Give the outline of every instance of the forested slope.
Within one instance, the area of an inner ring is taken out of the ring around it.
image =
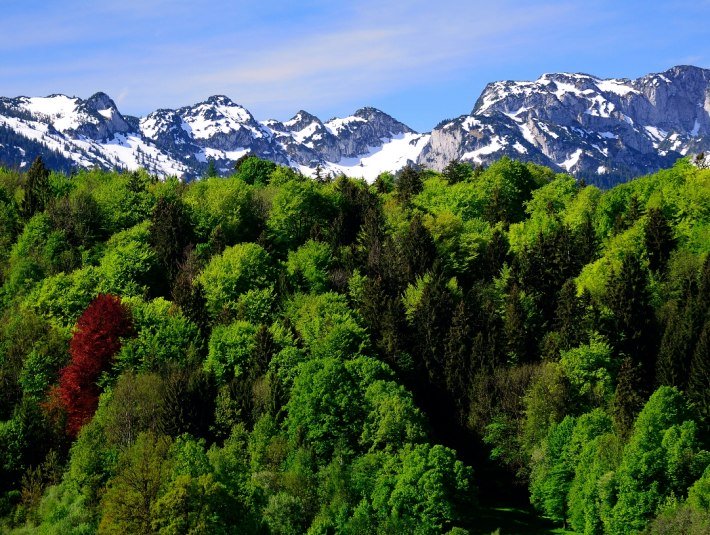
[[[37,161],[26,174],[0,170],[0,530],[18,533],[480,533],[480,508],[505,500],[529,501],[545,516],[580,533],[706,533],[710,527],[710,458],[708,443],[710,387],[710,172],[681,161],[673,168],[603,191],[540,166],[503,159],[482,170],[453,162],[442,174],[406,168],[396,177],[382,174],[372,186],[345,177],[319,182],[251,156],[240,161],[233,176],[182,183],[136,173],[82,171],[72,176],[50,173]]]

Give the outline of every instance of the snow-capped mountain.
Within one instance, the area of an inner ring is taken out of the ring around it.
[[[418,163],[440,169],[454,158],[485,164],[504,155],[547,165],[555,169],[600,182],[607,182],[603,177],[617,180],[650,172],[669,165],[682,156],[710,149],[710,70],[680,65],[660,74],[651,74],[635,80],[621,79],[602,79],[586,74],[546,74],[531,82],[497,82],[489,84],[478,99],[471,114],[441,124],[432,131],[431,139],[418,158]]]
[[[533,82],[493,82],[485,88],[470,114],[440,123],[431,133],[420,134],[375,108],[362,108],[350,116],[323,121],[302,109],[289,121],[257,121],[248,110],[224,96],[214,96],[200,103],[175,110],[160,109],[141,118],[122,115],[113,101],[103,92],[86,99],[64,96],[0,98],[0,163],[23,169],[39,153],[51,167],[68,170],[75,166],[130,169],[143,167],[158,175],[176,175],[187,179],[202,176],[211,158],[226,173],[243,154],[252,153],[313,175],[318,167],[325,173],[342,174],[373,180],[381,171],[397,171],[411,162],[441,170],[452,159],[486,164],[503,156],[540,163],[598,183],[608,184],[670,165],[681,156],[710,150],[710,70],[680,65],[660,74],[651,74],[638,79],[601,79],[587,74],[545,74]]]
[[[323,173],[344,173],[372,180],[383,170],[397,170],[409,163],[415,162],[428,135],[421,135],[375,108],[364,108],[345,118],[335,118],[325,123],[307,112],[300,111],[290,120],[282,123],[274,120],[258,122],[248,110],[224,96],[213,96],[200,103],[175,110],[161,109],[140,118],[121,115],[114,102],[105,94],[99,93],[86,100],[65,96],[2,98],[0,102],[0,162],[21,168],[27,166],[36,154],[41,154],[54,167],[67,170],[74,166],[133,169],[141,166],[161,176],[174,175],[189,179],[202,175],[211,158],[219,169],[228,172],[242,155],[252,153],[312,175],[319,165]]]

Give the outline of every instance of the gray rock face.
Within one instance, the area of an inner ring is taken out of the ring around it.
[[[670,165],[678,158],[687,154],[707,150],[710,146],[710,70],[680,65],[660,74],[651,74],[635,80],[621,79],[603,80],[587,74],[546,74],[531,82],[495,82],[486,87],[469,115],[447,122],[434,129],[429,143],[420,154],[419,163],[441,170],[452,158],[484,165],[505,155],[546,165],[596,182],[611,183]]]
[[[176,175],[189,179],[202,175],[211,158],[224,173],[229,172],[238,158],[249,152],[310,174],[319,165],[325,172],[350,174],[371,179],[381,171],[396,171],[411,161],[440,170],[454,159],[485,165],[503,156],[543,164],[603,186],[670,165],[681,156],[710,151],[710,70],[680,65],[660,74],[652,74],[636,79],[600,79],[591,75],[566,73],[546,74],[534,81],[502,81],[488,84],[470,114],[440,123],[430,134],[419,134],[376,108],[361,108],[348,117],[324,121],[302,109],[290,121],[257,121],[248,110],[221,94],[176,110],[160,109],[142,118],[123,116],[109,96],[100,92],[86,100],[65,96],[0,98],[0,162],[25,168],[37,153],[64,169],[72,166],[133,168],[141,166],[158,175]]]

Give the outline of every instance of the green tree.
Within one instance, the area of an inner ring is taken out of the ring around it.
[[[22,206],[22,213],[28,219],[35,214],[44,210],[48,203],[51,195],[51,187],[49,181],[50,172],[42,160],[41,156],[37,156],[30,167],[25,176],[24,195]]]

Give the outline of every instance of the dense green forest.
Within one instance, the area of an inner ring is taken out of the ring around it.
[[[288,168],[245,156],[230,177],[209,177],[187,184],[174,179],[160,181],[143,172],[81,171],[70,176],[50,172],[37,160],[28,172],[0,171],[0,532],[30,534],[138,533],[412,534],[516,532],[490,520],[492,507],[531,505],[557,529],[579,534],[708,534],[710,525],[710,172],[680,160],[673,168],[602,191],[540,166],[503,159],[481,170],[454,161],[441,173],[407,167],[397,175],[382,174],[373,185],[344,177],[308,179]]]

